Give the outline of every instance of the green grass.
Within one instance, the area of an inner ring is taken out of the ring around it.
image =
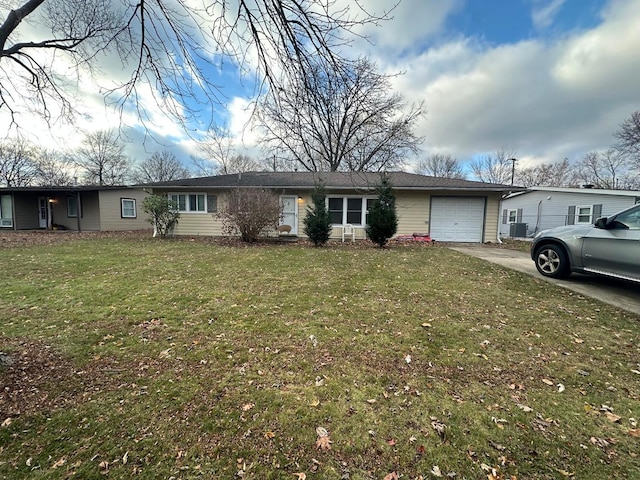
[[[0,478],[235,478],[268,479],[294,478],[298,471],[317,479],[380,479],[394,471],[406,479],[433,478],[432,467],[459,478],[561,479],[640,478],[638,426],[640,413],[640,318],[539,280],[441,247],[399,246],[384,249],[340,246],[318,249],[290,244],[244,248],[190,240],[159,241],[113,238],[2,250],[3,270],[0,283],[0,349],[15,362],[0,369]],[[332,449],[316,449],[316,427],[328,429]]]

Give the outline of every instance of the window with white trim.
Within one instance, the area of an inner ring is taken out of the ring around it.
[[[507,213],[508,213],[507,218],[507,223],[509,224],[518,222],[517,221],[517,209],[509,209]]]
[[[328,208],[331,219],[332,225],[340,225],[349,224],[361,226],[365,226],[368,212],[376,197],[356,196],[347,196],[343,197],[329,196],[327,198]]]
[[[136,200],[129,198],[121,198],[121,218],[137,218],[136,209]]]
[[[78,217],[79,211],[78,198],[75,194],[71,196],[67,196],[67,217],[71,218],[75,218]]]
[[[207,213],[207,195],[203,193],[192,193],[186,194],[170,193],[168,196],[170,200],[174,202],[178,207],[178,211],[182,213]]]
[[[11,195],[0,195],[0,227],[13,227],[12,199]]]
[[[592,223],[593,206],[576,206],[576,210],[575,223],[578,224],[588,224]]]

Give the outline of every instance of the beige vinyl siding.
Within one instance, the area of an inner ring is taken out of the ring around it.
[[[484,237],[483,242],[497,242],[500,214],[500,206],[501,196],[497,194],[487,196],[486,205]]]
[[[175,231],[175,235],[198,236],[218,236],[222,235],[222,222],[217,218],[215,214],[205,213],[181,213]]]
[[[415,233],[429,233],[429,217],[431,196],[434,192],[395,190],[398,219],[398,230],[397,235],[405,235]],[[175,231],[175,235],[199,236],[219,236],[223,235],[221,220],[215,214],[207,213],[186,213],[182,212]],[[496,240],[499,217],[500,193],[490,193],[447,191],[446,193],[438,192],[438,196],[453,196],[486,197],[483,241],[487,242]],[[277,195],[286,195],[297,196],[298,214],[298,236],[305,238],[304,231],[304,219],[307,213],[307,207],[312,205],[311,191],[287,190],[276,190]],[[343,197],[348,196],[375,196],[373,192],[369,195],[354,191],[328,191],[327,196]],[[203,191],[209,195],[217,195],[217,203],[219,213],[225,206],[225,191]],[[361,226],[355,226],[356,239],[361,240],[366,238],[365,228]],[[331,238],[335,240],[341,240],[342,229],[337,225],[331,232]],[[164,191],[157,194],[170,192]],[[270,234],[276,236],[276,232]]]
[[[104,190],[99,192],[100,228],[103,231],[115,231],[132,230],[151,229],[151,224],[147,221],[148,215],[142,210],[142,203],[147,193],[140,189],[123,189],[121,190]],[[136,218],[122,218],[121,213],[121,198],[131,199],[135,199],[136,203]]]
[[[430,196],[424,192],[395,192],[396,198],[396,209],[398,217],[398,235],[409,235],[415,233],[428,233],[428,222],[430,207]]]

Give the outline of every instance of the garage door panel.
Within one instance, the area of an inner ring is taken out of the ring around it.
[[[485,207],[485,198],[465,197],[436,197],[431,199],[431,208],[430,231],[431,237],[438,241],[472,242],[481,244],[483,232]]]

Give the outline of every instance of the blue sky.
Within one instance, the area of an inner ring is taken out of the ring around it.
[[[599,13],[606,2],[601,0],[536,1],[525,0],[470,0],[447,19],[446,30],[477,38],[494,45],[514,43],[524,40],[538,38],[548,38],[555,35],[561,36],[571,31],[582,30],[596,26],[600,20]]]
[[[614,142],[612,134],[621,122],[640,106],[640,0],[403,0],[392,14],[393,18],[377,27],[366,27],[357,32],[369,36],[369,43],[356,38],[347,53],[352,56],[368,55],[387,73],[404,72],[393,81],[393,87],[411,101],[424,101],[428,114],[416,129],[425,139],[422,156],[432,153],[449,153],[465,164],[475,157],[508,147],[521,161],[518,165],[529,166],[563,159],[580,160],[587,152],[605,150]],[[254,132],[246,128],[253,87],[250,77],[241,83],[239,73],[227,61],[225,68],[214,72],[227,97],[227,104],[216,107],[215,116],[225,122],[235,137],[237,152],[261,157]],[[149,93],[145,101],[154,125],[151,132],[160,144],[149,141],[142,147],[138,122],[134,115],[125,114],[124,120],[133,141],[127,145],[128,154],[140,161],[156,150],[170,149],[186,162],[196,152],[195,141],[151,103]],[[103,105],[88,81],[87,90],[79,92],[79,102],[92,122],[76,126],[55,125],[48,140],[35,119],[31,133],[41,141],[62,148],[79,142],[78,128],[107,128],[120,122],[118,116]],[[368,10],[379,13],[390,6],[389,0],[359,0]],[[119,64],[103,68],[103,77],[118,76]],[[337,6],[353,5],[352,0],[337,0]]]

